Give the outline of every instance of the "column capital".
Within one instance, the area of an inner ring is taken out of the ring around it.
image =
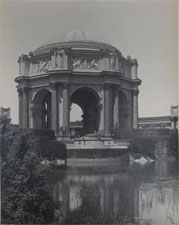
[[[26,95],[28,94],[30,88],[28,87],[24,87],[21,89],[23,94]]]
[[[69,87],[69,83],[65,82],[63,83],[61,83],[61,84],[63,88],[63,89],[67,89]]]
[[[23,91],[22,88],[17,87],[18,96],[21,97],[23,95]]]
[[[51,83],[50,87],[51,89],[52,90],[56,90],[57,87],[57,83]]]
[[[107,90],[111,87],[111,83],[104,83],[103,86],[104,89]]]
[[[66,55],[67,54],[71,52],[71,45],[69,45],[63,48]]]
[[[138,89],[134,89],[133,91],[132,89],[132,93],[134,96],[138,96],[139,92],[139,90]]]
[[[171,121],[175,122],[178,121],[178,117],[176,116],[171,116],[170,118],[170,122]]]
[[[121,84],[113,84],[112,86],[115,91],[116,91],[120,90],[121,86]]]

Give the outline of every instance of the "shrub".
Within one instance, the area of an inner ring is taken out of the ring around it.
[[[47,159],[53,158],[65,160],[66,158],[66,148],[65,144],[62,143],[58,141],[48,140],[40,140],[40,154],[42,158],[49,158]]]
[[[51,223],[53,219],[54,209],[54,205],[53,200],[46,182],[45,170],[40,164],[40,160],[37,154],[38,145],[38,141],[31,131],[23,129],[14,128],[9,125],[7,125],[5,121],[0,121],[2,126],[1,127],[1,151],[2,155],[1,162],[1,217],[2,223],[11,223],[16,224],[20,223],[23,224],[27,223],[36,224]]]
[[[155,158],[155,148],[156,142],[155,138],[141,137],[135,137],[132,139],[131,146],[131,151],[135,153],[139,153],[137,154],[141,155],[145,157],[148,157]]]

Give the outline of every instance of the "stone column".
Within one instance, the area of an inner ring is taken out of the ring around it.
[[[22,102],[23,102],[22,106],[23,104],[22,109],[22,115],[23,113],[22,118],[23,121],[22,122],[22,127],[25,128],[29,128],[29,103],[28,99],[29,95],[28,97],[29,93],[29,89],[27,88],[23,88],[23,97]]]
[[[133,90],[133,129],[137,129],[138,127],[138,97],[139,91],[137,90]]]
[[[99,131],[104,131],[104,90],[102,87],[101,94],[101,100],[99,105],[100,117],[99,127]]]
[[[19,103],[19,127],[22,128],[23,126],[23,117],[22,119],[23,115],[22,113],[23,99],[23,93],[21,89],[16,90],[18,91]]]
[[[34,117],[33,119],[34,109],[34,104],[32,103],[30,104],[29,102],[29,110],[30,108],[29,113],[29,128],[35,128],[33,127],[33,123]]]
[[[110,133],[110,101],[109,103],[110,99],[110,84],[105,84],[104,87],[104,101],[105,99],[104,104],[104,129],[105,135],[109,135]]]
[[[51,116],[52,114],[51,121],[51,125],[52,129],[56,132],[55,133],[57,132],[57,84],[52,84],[51,87],[51,92],[52,90],[51,95]]]
[[[63,127],[63,87],[60,83],[58,86],[57,93],[58,97],[57,98],[57,103],[58,101],[57,105],[59,106],[57,106],[58,114],[57,120],[59,133],[61,136],[61,132]]]
[[[67,135],[69,132],[69,99],[67,98],[69,98],[68,94],[69,96],[68,91],[68,84],[66,83],[64,84],[63,85],[63,127],[65,128]]]
[[[114,99],[113,114],[113,128],[115,129],[117,128],[118,130],[119,126],[119,85],[114,85]]]

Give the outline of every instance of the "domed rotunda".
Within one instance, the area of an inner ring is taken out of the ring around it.
[[[125,137],[128,132],[138,127],[138,87],[142,82],[137,76],[137,70],[138,64],[136,59],[131,59],[130,57],[124,58],[119,50],[102,38],[98,37],[91,33],[84,31],[71,31],[52,38],[27,55],[23,53],[19,58],[19,76],[14,80],[18,83],[19,103],[19,124],[21,128],[53,129],[57,136],[70,136],[70,116],[71,104],[75,103],[80,107],[83,113],[82,118],[83,134],[99,133],[107,136],[111,135],[116,131],[119,133],[121,138]]]

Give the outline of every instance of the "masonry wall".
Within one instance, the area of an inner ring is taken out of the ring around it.
[[[131,146],[131,152],[135,153],[138,156],[150,157],[154,159],[174,159],[178,158],[178,131],[176,130],[162,129],[138,129],[133,131],[133,136]]]

